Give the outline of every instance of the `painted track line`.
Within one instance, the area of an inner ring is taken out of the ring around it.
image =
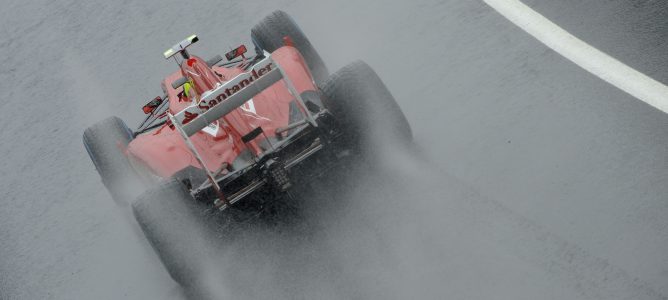
[[[482,0],[513,23],[547,46],[584,69],[636,98],[668,114],[668,87],[644,74],[630,67],[601,51],[574,36],[518,0]]]

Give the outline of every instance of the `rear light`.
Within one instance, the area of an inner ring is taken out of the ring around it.
[[[285,46],[294,47],[294,42],[290,36],[284,36],[283,38],[283,42]]]

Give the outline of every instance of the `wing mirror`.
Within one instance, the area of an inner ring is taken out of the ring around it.
[[[244,54],[247,52],[247,49],[245,45],[242,45],[238,47],[225,54],[225,58],[226,57],[228,61],[230,61],[240,56],[243,58],[245,58]]]
[[[144,106],[143,107],[143,112],[146,114],[150,114],[154,112],[156,108],[160,106],[163,102],[163,99],[159,96],[158,96],[152,100]]]

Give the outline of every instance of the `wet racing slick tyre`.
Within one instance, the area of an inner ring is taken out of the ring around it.
[[[328,71],[323,60],[300,28],[288,14],[282,11],[278,10],[267,16],[251,29],[251,38],[257,47],[271,53],[277,49],[285,45],[283,38],[288,35],[294,44],[294,47],[297,48],[304,58],[308,66],[316,84],[320,85],[323,81],[327,79]]]
[[[102,182],[109,192],[116,203],[120,205],[127,205],[137,194],[141,187],[141,183],[126,156],[123,152],[133,138],[133,133],[120,118],[114,116],[106,119],[98,123],[91,126],[84,131],[83,138],[84,146],[101,178]]]
[[[211,233],[206,226],[213,212],[209,206],[193,199],[181,180],[174,178],[160,183],[143,193],[132,204],[132,211],[139,226],[173,280],[180,284],[187,293],[193,293],[201,285],[202,278],[199,278],[209,250]]]
[[[393,96],[379,77],[372,68],[362,61],[356,61],[333,73],[324,84],[322,88],[324,106],[330,111],[336,120],[342,132],[341,138],[345,144],[357,149],[364,155],[377,154],[380,148],[398,146],[408,146],[412,141],[412,132],[408,122]]]

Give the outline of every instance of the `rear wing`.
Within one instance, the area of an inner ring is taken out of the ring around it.
[[[204,170],[208,178],[220,198],[214,203],[221,209],[226,208],[229,204],[223,194],[210,168],[206,165],[191,141],[189,137],[221,118],[240,106],[264,90],[282,79],[288,90],[302,108],[301,111],[308,122],[315,127],[317,127],[315,119],[304,103],[300,93],[295,88],[291,80],[286,75],[280,65],[273,60],[270,54],[264,51],[265,58],[254,65],[248,72],[242,73],[211,91],[206,92],[202,95],[199,103],[194,103],[183,110],[173,115],[169,112],[167,115],[170,121],[183,138],[187,146]]]
[[[306,107],[305,106],[300,94],[297,92],[292,83],[285,75],[283,70],[272,58],[270,54],[265,53],[266,57],[257,63],[247,72],[238,75],[229,81],[213,90],[203,94],[199,103],[193,104],[174,115],[175,123],[173,120],[174,126],[180,126],[183,132],[189,137],[232,111],[242,105],[253,97],[280,80],[283,79],[289,91],[297,100],[302,107]],[[307,109],[305,118],[313,125],[317,126]]]

